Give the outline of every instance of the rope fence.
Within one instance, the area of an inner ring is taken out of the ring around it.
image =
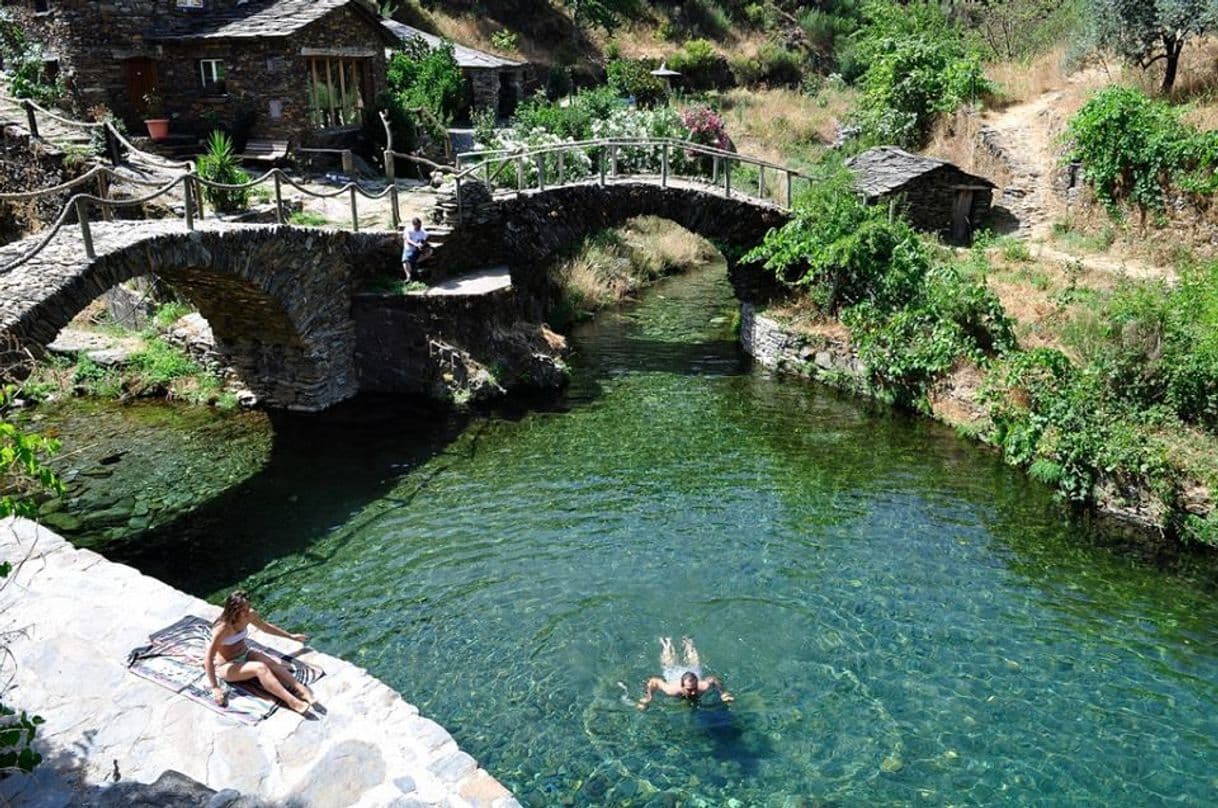
[[[401,224],[399,197],[401,190],[394,176],[396,159],[405,159],[452,180],[459,219],[463,211],[463,184],[477,180],[493,192],[496,188],[522,191],[591,181],[602,186],[624,177],[642,178],[668,188],[672,179],[697,182],[727,197],[767,203],[790,210],[795,181],[814,182],[809,174],[765,160],[686,141],[661,138],[612,138],[507,150],[480,150],[458,154],[455,166],[443,165],[415,155],[393,151],[391,140],[384,151],[388,186],[373,193],[352,180],[329,192],[308,188],[276,166],[242,184],[219,183],[200,176],[192,163],[179,164],[188,170],[159,183],[130,177],[102,164],[69,182],[32,192],[0,193],[0,202],[28,200],[73,190],[91,181],[97,182],[98,194],[76,193],[70,197],[46,234],[29,250],[0,268],[0,274],[18,268],[45,249],[75,211],[88,259],[95,258],[90,212],[99,207],[104,220],[110,219],[115,209],[147,204],[181,185],[184,197],[183,214],[187,230],[194,230],[196,219],[203,219],[205,191],[242,192],[272,183],[277,224],[285,224],[284,185],[312,198],[326,199],[349,195],[352,231],[359,232],[358,199],[376,200],[391,197],[391,223],[395,231]],[[143,196],[129,199],[112,199],[108,187],[113,179],[155,189]],[[112,129],[107,122],[84,125]],[[767,185],[767,171],[774,182]],[[315,150],[340,153],[345,150]]]

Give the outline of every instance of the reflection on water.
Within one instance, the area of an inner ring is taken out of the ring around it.
[[[1210,762],[1218,759],[1218,617],[1209,562],[1189,562],[1163,572],[1105,547],[1040,487],[947,430],[800,382],[778,380],[750,367],[735,346],[725,308],[731,299],[720,268],[667,282],[632,310],[606,316],[576,334],[575,378],[566,400],[551,408],[442,423],[377,402],[360,402],[337,415],[279,420],[274,451],[264,470],[126,557],[179,585],[214,598],[235,584],[248,585],[275,620],[312,632],[319,647],[367,667],[449,728],[458,741],[529,804],[760,805],[871,804],[1210,804],[1218,783]],[[622,701],[621,680],[636,699],[646,677],[656,673],[660,635],[695,637],[705,665],[738,696],[735,704],[661,702],[642,714]]]

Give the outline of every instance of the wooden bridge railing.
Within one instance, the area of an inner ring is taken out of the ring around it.
[[[191,163],[179,164],[188,170],[161,182],[134,178],[102,164],[70,182],[31,192],[0,193],[0,202],[28,200],[76,189],[88,183],[96,182],[97,194],[77,192],[68,199],[55,221],[32,248],[0,268],[0,274],[18,268],[43,251],[74,213],[80,228],[86,254],[91,260],[96,255],[90,227],[92,211],[99,208],[103,219],[110,219],[114,209],[144,205],[182,186],[185,227],[191,231],[204,215],[203,190],[240,191],[272,184],[277,223],[285,223],[283,188],[285,184],[314,199],[349,195],[352,231],[359,231],[358,198],[373,200],[390,196],[392,227],[400,227],[399,185],[394,178],[395,157],[405,159],[452,179],[459,214],[462,208],[462,186],[477,177],[492,189],[541,190],[557,185],[594,182],[602,186],[627,176],[669,186],[672,179],[699,182],[728,198],[737,197],[790,209],[796,179],[809,184],[814,178],[797,170],[765,160],[686,141],[660,138],[633,139],[613,138],[504,150],[481,150],[458,154],[456,166],[448,166],[388,148],[384,152],[389,184],[375,193],[351,181],[331,191],[314,191],[276,167],[239,185],[219,183],[201,177]],[[145,196],[120,200],[109,197],[110,182],[116,179],[123,182],[152,188]],[[767,185],[767,172],[779,181]],[[748,181],[748,191],[741,190],[742,180]]]
[[[669,138],[604,138],[528,147],[514,150],[478,150],[458,154],[454,178],[457,185],[458,205],[461,201],[461,182],[467,178],[479,178],[490,187],[543,190],[554,185],[593,182],[603,186],[625,176],[655,181],[665,188],[674,179],[706,183],[727,198],[737,196],[771,203],[789,211],[797,180],[809,184],[814,180],[811,176],[788,166],[694,142]]]

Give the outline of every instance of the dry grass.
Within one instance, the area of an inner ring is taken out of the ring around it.
[[[1031,60],[1020,60],[989,63],[984,72],[998,87],[997,97],[992,100],[992,106],[1003,107],[1026,102],[1038,97],[1049,91],[1063,87],[1067,82],[1067,74],[1064,67],[1065,47],[1061,46],[1038,56]]]
[[[1006,162],[996,158],[992,152],[980,145],[980,134],[985,122],[979,112],[967,107],[962,107],[954,115],[941,117],[933,129],[930,141],[924,150],[926,154],[954,163],[967,171],[987,178],[996,183],[1000,188],[1006,186],[1012,179]]]
[[[771,89],[735,89],[723,95],[723,113],[725,122],[740,152],[780,162],[807,154],[811,150],[832,142],[836,137],[839,123],[855,105],[857,94],[853,89],[824,89],[814,97],[797,90],[775,88]]]
[[[716,258],[719,254],[712,244],[670,221],[649,216],[632,219],[610,237],[589,239],[575,255],[556,268],[554,277],[580,309],[591,312],[618,304],[634,296],[641,288],[663,276],[680,272]]]
[[[623,237],[634,254],[631,259],[637,264],[643,263],[643,272],[654,277],[676,271],[683,271],[699,264],[714,260],[718,255],[716,248],[706,240],[670,221],[652,216],[646,216],[631,220],[623,230]]]

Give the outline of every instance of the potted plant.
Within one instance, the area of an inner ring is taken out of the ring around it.
[[[165,116],[164,110],[163,99],[156,89],[150,91],[143,96],[145,119],[145,123],[150,139],[161,140],[168,137],[170,120]]]

